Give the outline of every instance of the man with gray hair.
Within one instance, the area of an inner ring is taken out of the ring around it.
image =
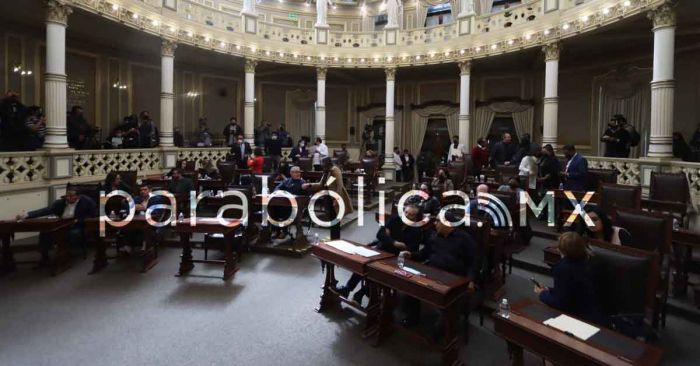
[[[275,187],[274,191],[282,190],[288,192],[293,195],[301,195],[305,194],[304,186],[305,182],[301,176],[302,170],[297,166],[292,166],[290,169],[290,177],[285,179]],[[292,208],[290,207],[271,206],[269,209],[270,216],[277,220],[284,220],[291,214]],[[286,235],[286,228],[276,228],[273,237],[280,239],[284,238]]]

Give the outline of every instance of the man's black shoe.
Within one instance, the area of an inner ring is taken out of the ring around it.
[[[342,287],[336,287],[335,290],[339,295],[346,298],[348,297],[350,293],[350,289],[349,288],[345,286],[340,286]]]

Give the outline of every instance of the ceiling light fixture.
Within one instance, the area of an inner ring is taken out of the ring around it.
[[[549,29],[545,29],[543,33],[544,33],[545,36],[550,34],[550,30]]]
[[[139,18],[137,17],[139,17],[137,13],[133,13],[132,16],[132,18],[135,20]]]
[[[460,52],[460,55],[464,55],[465,52],[467,52],[463,49],[462,49],[458,52]]]
[[[220,47],[223,48],[226,46],[226,43],[223,41],[220,42]]]
[[[158,20],[155,20],[155,19],[151,21],[152,26],[157,27],[159,24]]]
[[[532,35],[531,34],[527,34],[525,37],[526,40],[530,40],[532,37]]]
[[[119,10],[119,5],[117,4],[112,4],[112,7],[111,7],[113,11],[115,11]]]
[[[588,15],[584,15],[583,17],[582,15],[581,21],[585,23],[588,22],[589,18],[589,16]]]
[[[562,27],[564,30],[568,30],[570,27],[571,26],[567,23],[565,23]]]
[[[602,12],[603,12],[604,15],[608,15],[610,12],[610,8],[606,7],[607,8],[604,8]]]
[[[482,51],[481,50],[481,47],[476,47],[475,51],[478,52]]]
[[[416,55],[415,58],[417,61],[421,59],[421,56],[420,55]]]
[[[510,39],[512,40],[508,40],[508,45],[513,45],[514,41],[515,40]]]
[[[631,5],[631,1],[629,0],[625,0],[623,3],[623,4],[625,7],[629,7]]]

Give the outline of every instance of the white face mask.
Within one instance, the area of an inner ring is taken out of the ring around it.
[[[306,145],[304,144],[306,143],[303,142],[299,143],[300,148],[301,147],[304,147]]]
[[[272,140],[277,140],[277,136],[272,136]]]

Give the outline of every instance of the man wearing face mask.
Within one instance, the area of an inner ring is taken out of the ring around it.
[[[449,177],[447,172],[444,168],[440,168],[437,173],[437,176],[433,180],[431,184],[432,188],[434,192],[439,192],[440,194],[444,192],[454,190],[454,185]]]
[[[302,138],[295,147],[291,150],[290,155],[291,158],[293,162],[297,162],[300,158],[304,157],[304,158],[308,157],[308,151],[306,147],[306,141]]]
[[[610,121],[608,125],[608,129],[606,130],[600,140],[605,143],[605,157],[621,157],[626,158],[629,154],[629,143],[630,137],[628,132],[623,128],[621,128],[620,123],[625,118],[621,115],[617,114]]]
[[[273,131],[270,138],[266,143],[265,146],[266,153],[270,159],[272,163],[272,167],[275,172],[278,170],[281,159],[282,146],[282,142],[279,138],[278,131]]]
[[[231,155],[233,155],[235,161],[239,169],[247,169],[247,163],[248,157],[252,154],[252,150],[250,144],[244,141],[243,135],[239,134],[237,138],[237,142],[231,148]]]
[[[459,136],[453,136],[453,141],[450,145],[448,154],[448,158],[447,158],[449,162],[456,161],[461,161],[463,156],[465,153],[465,149],[464,145],[459,143]]]

